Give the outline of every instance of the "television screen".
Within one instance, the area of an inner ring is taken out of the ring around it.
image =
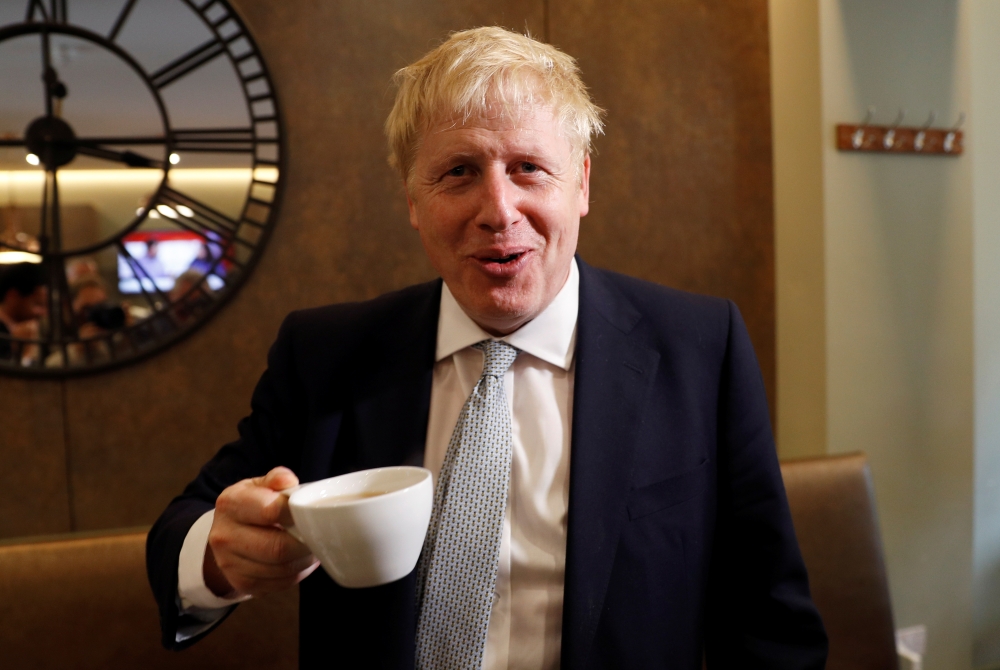
[[[133,294],[145,291],[151,293],[156,289],[166,293],[172,289],[177,278],[186,271],[193,270],[207,276],[207,284],[213,291],[223,287],[226,273],[225,261],[219,262],[209,275],[212,264],[222,253],[222,245],[208,242],[194,233],[177,231],[142,231],[130,233],[124,237],[123,244],[132,260],[127,259],[121,252],[118,256],[118,289],[123,294]]]

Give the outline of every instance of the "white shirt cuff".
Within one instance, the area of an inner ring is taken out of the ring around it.
[[[198,610],[214,610],[223,609],[252,598],[248,595],[231,599],[218,597],[205,585],[203,568],[209,533],[214,519],[214,509],[202,515],[192,526],[186,536],[180,552],[178,570],[178,593],[182,614],[193,614]]]

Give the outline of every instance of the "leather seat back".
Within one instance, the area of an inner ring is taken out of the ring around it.
[[[894,670],[898,668],[893,618],[870,473],[865,457],[860,454],[784,462],[781,467],[798,540],[808,572],[812,597],[822,616],[830,641],[830,651],[827,670]]]
[[[293,670],[298,665],[298,589],[240,605],[218,630],[184,652],[169,652],[161,647],[157,609],[146,578],[145,563],[145,532],[0,545],[0,663],[1,667],[73,670],[117,668],[178,669],[260,668]]]

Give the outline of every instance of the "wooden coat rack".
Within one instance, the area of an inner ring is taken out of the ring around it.
[[[952,129],[932,128],[934,113],[923,127],[909,127],[900,125],[905,113],[901,112],[895,124],[890,126],[874,125],[869,123],[874,112],[870,110],[863,124],[837,124],[836,129],[837,148],[842,151],[958,156],[964,152],[963,133],[959,128],[965,117],[964,113],[960,115],[958,123]]]

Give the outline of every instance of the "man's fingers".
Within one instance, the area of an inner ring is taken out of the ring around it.
[[[217,499],[214,520],[209,535],[209,543],[215,564],[225,579],[239,593],[258,594],[279,590],[295,584],[315,569],[316,561],[308,548],[277,526],[281,524],[288,525],[292,522],[288,509],[288,498],[277,491],[297,485],[298,479],[290,469],[280,467],[272,470],[265,476],[242,481],[225,489]]]
[[[280,491],[295,486],[299,483],[296,475],[289,469],[283,466],[279,466],[269,471],[263,478],[254,478],[254,482],[260,485],[271,489],[275,491]]]
[[[258,527],[224,523],[218,526],[214,525],[209,535],[209,544],[215,565],[228,583],[237,593],[255,595],[282,590],[295,584],[314,570],[317,561],[308,548],[280,529],[272,527]]]
[[[224,559],[216,558],[217,562],[221,562],[220,568],[228,576],[233,575],[238,579],[251,580],[272,580],[291,579],[317,562],[316,558],[310,554],[282,564],[264,564],[236,553],[226,554]]]
[[[315,560],[297,572],[271,573],[267,571],[261,571],[259,566],[249,564],[245,566],[239,563],[230,566],[230,572],[233,576],[232,584],[238,593],[259,596],[284,590],[295,585],[307,577],[319,566],[319,562]]]
[[[231,553],[262,564],[280,566],[310,556],[310,549],[283,530],[271,527],[264,528],[260,527],[234,526],[230,528],[222,528],[210,535],[210,542],[216,552]]]
[[[276,488],[264,484],[267,477],[245,480],[225,489],[216,501],[216,516],[221,515],[237,523],[261,526],[268,526],[276,524],[291,524],[291,518],[287,511],[287,496],[278,493]],[[270,485],[278,485],[289,482],[298,482],[296,477],[289,470],[287,474],[281,473],[269,481]]]

